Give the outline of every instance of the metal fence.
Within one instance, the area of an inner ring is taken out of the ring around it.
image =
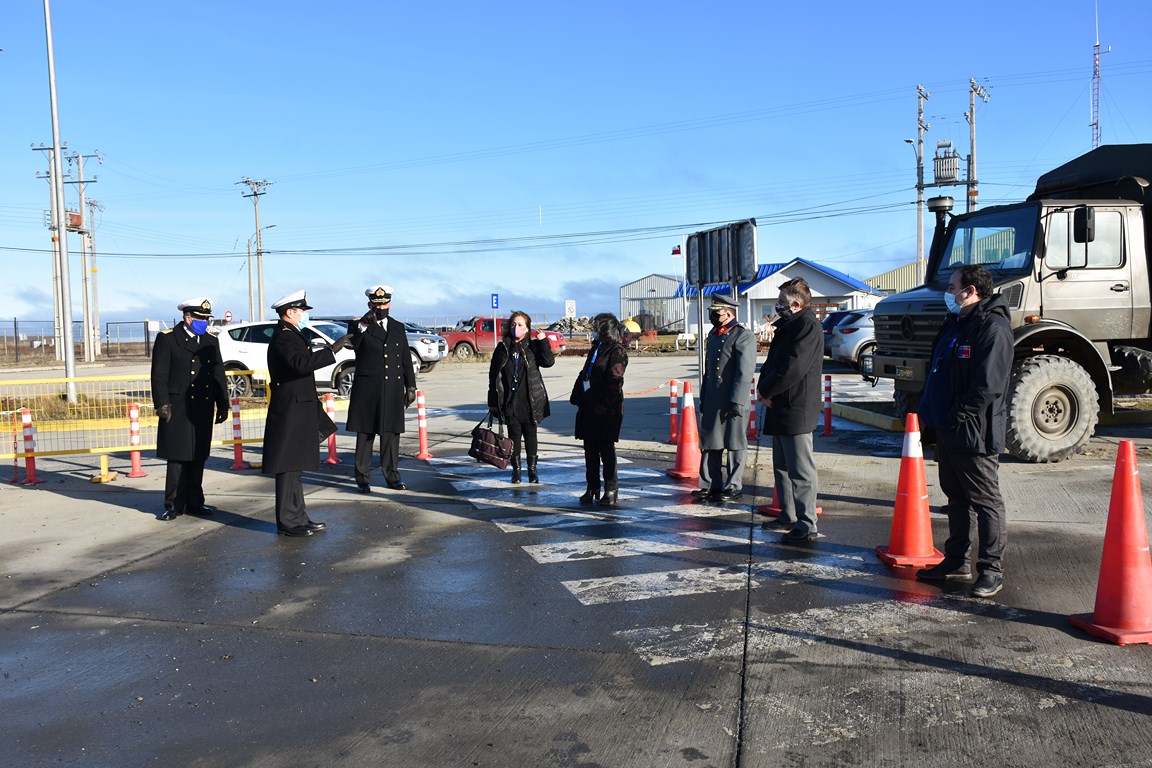
[[[133,377],[83,377],[0,381],[0,434],[5,435],[0,450],[0,460],[47,456],[108,453],[155,450],[157,419],[152,404],[149,376]],[[239,430],[230,419],[214,428],[213,445],[222,446],[261,442],[268,405],[263,397],[232,401],[240,408]],[[134,426],[129,413],[138,410],[138,424]],[[31,442],[26,437],[26,424],[31,423]]]

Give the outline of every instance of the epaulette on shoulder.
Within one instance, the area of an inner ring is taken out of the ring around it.
[[[174,330],[171,328],[167,328],[169,329],[165,329],[160,332],[162,334],[167,334],[172,332]]]

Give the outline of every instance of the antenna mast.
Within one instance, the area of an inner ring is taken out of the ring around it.
[[[1100,141],[1099,103],[1100,93],[1100,52],[1098,6],[1098,1],[1095,5],[1096,21],[1096,33],[1094,51],[1094,65],[1091,95],[1092,101],[1091,105],[1092,115],[1091,127],[1092,131],[1092,149],[1099,147]]]

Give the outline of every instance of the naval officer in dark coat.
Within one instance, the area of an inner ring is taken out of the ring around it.
[[[398,470],[399,448],[399,435],[405,431],[404,410],[415,401],[416,391],[415,373],[403,323],[389,316],[393,291],[388,285],[375,285],[365,291],[368,301],[368,312],[357,321],[350,322],[351,346],[356,352],[355,377],[352,385],[346,423],[347,431],[356,434],[355,465],[355,479],[360,492],[369,494],[372,453],[376,436],[380,436],[380,464],[387,486],[394,490],[406,490]]]
[[[306,510],[302,484],[302,472],[319,468],[319,443],[335,432],[336,427],[319,402],[314,371],[336,363],[334,353],[348,343],[348,336],[341,337],[329,347],[314,349],[301,331],[310,324],[305,291],[297,291],[278,300],[271,306],[279,314],[279,322],[271,338],[267,357],[270,379],[270,400],[264,435],[262,473],[275,475],[275,506],[278,534],[288,536],[309,536],[326,528],[324,523],[310,520]]]
[[[206,506],[202,483],[204,464],[210,452],[214,425],[223,422],[229,415],[228,389],[217,339],[207,331],[211,314],[211,301],[206,298],[194,298],[181,303],[178,308],[183,314],[183,322],[178,326],[160,333],[155,340],[151,360],[151,386],[154,405],[159,421],[157,436],[157,456],[167,460],[164,508],[158,519],[166,521],[173,520],[185,512],[196,515],[212,514],[212,509]]]

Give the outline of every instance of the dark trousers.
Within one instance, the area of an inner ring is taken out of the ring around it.
[[[699,482],[701,488],[716,492],[729,489],[742,490],[743,481],[748,451],[746,447],[742,449],[710,450],[702,451]]]
[[[519,457],[522,442],[528,457],[535,457],[538,453],[538,425],[530,421],[523,422],[512,420],[507,423],[509,437],[513,440],[513,457]]]
[[[774,435],[772,455],[775,493],[781,510],[777,519],[780,523],[792,525],[794,530],[804,533],[815,533],[817,529],[817,517],[818,475],[814,457],[813,433],[806,433],[798,435]]]
[[[968,565],[971,560],[971,530],[974,523],[978,534],[977,572],[981,574],[987,572],[1002,573],[1002,559],[1006,544],[1006,513],[999,486],[999,455],[983,456],[956,452],[953,438],[946,430],[937,430],[936,460],[938,464],[940,486],[948,501],[946,508],[949,522],[949,533],[944,549],[946,561],[959,567]]]
[[[591,490],[598,492],[600,488],[600,466],[603,465],[604,490],[609,491],[618,490],[617,461],[614,441],[598,441],[584,440],[584,447],[587,487]]]
[[[275,507],[277,526],[281,528],[291,528],[306,525],[309,521],[305,506],[301,471],[275,473]]]
[[[204,461],[170,461],[167,464],[165,484],[164,507],[179,514],[198,511],[203,507],[205,500],[202,485]]]
[[[380,434],[380,466],[386,482],[393,485],[402,481],[398,470],[399,448],[399,433],[386,432]],[[370,482],[373,451],[376,435],[369,433],[357,433],[355,452],[355,479],[358,484],[365,484]]]

